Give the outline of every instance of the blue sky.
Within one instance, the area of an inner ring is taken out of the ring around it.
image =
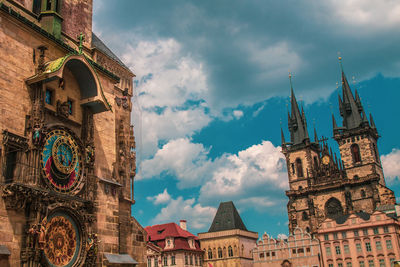
[[[310,132],[315,124],[319,135],[328,136],[333,149],[338,150],[332,138],[331,113],[335,114],[336,120],[341,124],[337,102],[338,89],[336,83],[340,81],[340,71],[337,57],[340,50],[345,72],[353,89],[358,88],[365,110],[372,113],[381,137],[379,146],[387,183],[397,193],[399,189],[400,159],[398,104],[400,83],[400,3],[393,1],[354,0],[300,1],[223,0],[217,1],[164,0],[156,1],[114,1],[112,6],[105,0],[94,0],[94,31],[136,74],[132,122],[135,126],[138,173],[135,179],[135,200],[133,214],[143,226],[187,219],[189,230],[195,233],[207,231],[220,202],[233,200],[249,230],[276,235],[288,232],[285,191],[288,187],[285,161],[280,151],[280,129],[282,125],[288,141],[287,113],[290,88],[288,77],[289,69],[293,74],[293,83],[297,99],[304,106]]]

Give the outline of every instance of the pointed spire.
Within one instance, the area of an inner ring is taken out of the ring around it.
[[[371,128],[376,129],[376,125],[375,125],[371,112],[370,115],[370,122]]]
[[[286,142],[285,141],[284,132],[283,134],[283,130],[281,127],[281,138],[282,146],[285,146]]]
[[[367,117],[364,110],[362,110],[362,122],[363,126],[369,126],[368,118]]]
[[[319,144],[319,142],[316,129],[314,126],[314,142],[317,144]]]
[[[333,131],[335,131],[338,127],[335,119],[334,114],[332,114],[332,119],[333,127]]]

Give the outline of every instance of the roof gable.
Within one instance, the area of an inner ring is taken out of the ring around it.
[[[153,241],[162,240],[166,238],[167,237],[180,237],[187,238],[191,237],[197,239],[197,237],[189,232],[185,230],[184,230],[175,223],[166,223],[168,224],[163,224],[151,226],[146,226],[145,230],[148,234],[148,241]]]

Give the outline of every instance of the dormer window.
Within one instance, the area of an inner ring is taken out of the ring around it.
[[[51,88],[46,88],[45,95],[45,103],[51,105],[55,104],[54,103],[54,90],[50,89]]]

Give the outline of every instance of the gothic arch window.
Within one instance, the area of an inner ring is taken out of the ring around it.
[[[364,191],[362,188],[361,193],[361,197],[364,198],[366,197],[365,189]]]
[[[223,257],[226,258],[226,247],[224,247],[223,250]]]
[[[219,246],[218,251],[218,258],[222,258],[222,250]]]
[[[339,216],[343,215],[343,209],[341,204],[339,200],[333,197],[326,202],[325,207],[325,212],[327,217],[331,218],[335,218]]]
[[[213,258],[212,253],[212,251],[210,247],[208,250],[208,259],[212,259]]]
[[[302,220],[304,220],[304,221],[309,219],[308,216],[308,214],[304,211],[303,210],[302,216]]]
[[[357,163],[361,162],[361,158],[359,146],[357,144],[353,144],[351,147],[351,152],[353,160],[353,163]]]
[[[228,249],[228,255],[229,257],[233,257],[233,251],[231,246],[229,246]]]
[[[306,227],[306,232],[309,233],[310,233],[310,228],[308,227]]]
[[[300,158],[297,158],[296,161],[296,165],[297,177],[301,177],[305,176],[303,174],[303,169],[302,162]]]

